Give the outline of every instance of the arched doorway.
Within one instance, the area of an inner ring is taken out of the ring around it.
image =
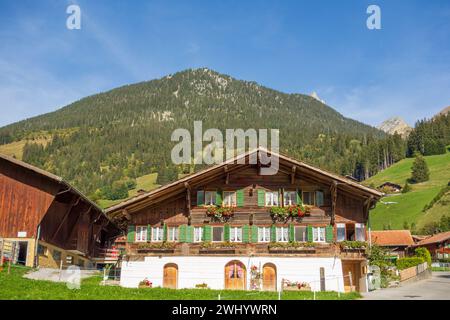
[[[263,284],[262,282],[263,288],[263,290],[268,291],[276,291],[277,287],[277,276],[276,267],[274,264],[270,263],[266,263],[263,267],[262,278]]]
[[[246,290],[246,269],[245,265],[241,262],[237,260],[234,260],[226,264],[225,269],[225,289],[236,290]]]
[[[177,265],[173,263],[169,263],[164,266],[163,277],[163,287],[166,288],[170,288],[175,289],[177,288],[178,274],[178,267]]]

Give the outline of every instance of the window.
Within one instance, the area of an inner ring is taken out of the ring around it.
[[[355,226],[355,231],[356,229],[355,235],[356,241],[364,241],[366,240],[365,233],[365,225],[360,223],[356,223]]]
[[[258,227],[258,242],[269,242],[270,240],[270,228],[268,227]]]
[[[223,206],[235,207],[236,205],[236,192],[232,191],[224,191],[223,194]]]
[[[169,227],[168,230],[168,241],[172,241],[173,242],[178,241],[178,228],[176,227]]]
[[[303,226],[296,226],[295,229],[295,241],[300,242],[307,242],[307,228]]]
[[[215,242],[223,242],[224,238],[224,228],[220,226],[221,227],[214,227],[216,226],[212,227],[212,241]]]
[[[230,242],[242,242],[242,228],[238,227],[231,227],[230,230]]]
[[[158,242],[162,241],[163,239],[163,228],[161,227],[152,227],[151,241]]]
[[[265,205],[268,206],[278,206],[278,192],[276,191],[268,191],[266,192],[265,193]]]
[[[276,241],[279,242],[288,242],[289,238],[288,228],[286,227],[277,227],[276,230]]]
[[[311,205],[315,205],[315,192],[314,192],[307,191],[302,193],[302,198],[303,204]]]
[[[136,233],[135,238],[136,242],[143,242],[147,241],[147,226],[136,226]]]
[[[215,205],[216,201],[216,192],[214,191],[205,191],[205,205]]]
[[[325,242],[325,227],[314,227],[312,228],[313,232],[313,242]]]
[[[336,224],[337,232],[337,241],[340,242],[346,240],[346,231],[345,224],[341,223],[337,223],[339,224]]]
[[[52,255],[52,256],[54,260],[54,261],[59,262],[61,261],[61,252],[57,250],[53,250]]]
[[[47,256],[48,255],[47,248],[44,246],[40,244],[38,244],[38,248],[37,252],[39,256],[40,255]]]
[[[297,194],[295,191],[288,191],[284,192],[284,205],[287,206],[295,205],[296,204]]]
[[[201,242],[203,239],[203,228],[201,227],[194,227],[194,242]]]

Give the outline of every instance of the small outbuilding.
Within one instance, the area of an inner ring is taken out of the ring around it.
[[[385,248],[388,249],[391,255],[400,258],[406,256],[407,248],[415,244],[409,230],[384,230],[382,231],[371,231],[371,239],[372,243]]]
[[[379,186],[378,189],[381,190],[385,190],[389,192],[390,193],[394,193],[401,192],[402,188],[402,186],[391,182],[385,182]]]

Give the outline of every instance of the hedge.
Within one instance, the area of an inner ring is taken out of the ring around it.
[[[398,269],[401,270],[416,266],[420,264],[425,262],[425,260],[421,257],[404,257],[406,258],[401,258],[397,260],[396,264]]]

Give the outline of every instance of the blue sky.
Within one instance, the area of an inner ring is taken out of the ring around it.
[[[450,0],[422,1],[406,0],[384,1],[344,0],[340,1],[192,1],[121,1],[117,0],[75,1],[12,1],[1,0],[0,8],[0,126],[57,109],[77,99],[122,85],[156,78],[188,68],[207,67],[240,79],[256,81],[261,84],[284,92],[309,94],[314,91],[328,104],[346,116],[374,125],[389,117],[399,115],[412,125],[419,118],[429,117],[450,104]],[[66,25],[66,9],[69,4],[78,4],[81,9],[81,30],[67,30]],[[368,30],[366,26],[367,8],[372,3],[381,7],[382,30]]]

